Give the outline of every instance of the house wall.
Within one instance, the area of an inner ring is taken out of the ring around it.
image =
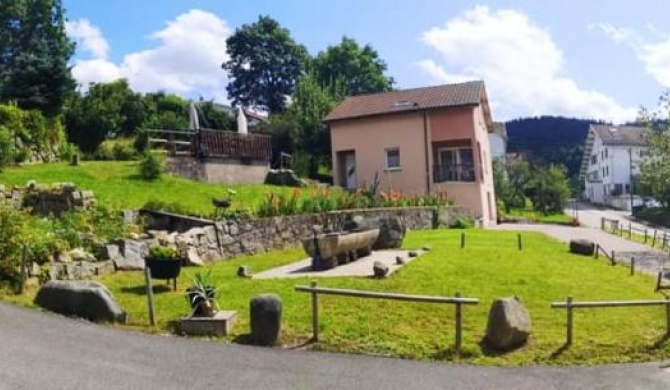
[[[630,210],[630,192],[626,187],[630,188],[630,175],[635,176],[639,174],[639,168],[641,157],[641,152],[646,151],[647,147],[619,145],[605,145],[596,133],[588,164],[584,195],[589,202],[600,204],[605,204],[615,208]],[[618,183],[622,186],[622,195],[611,195],[616,188]],[[591,162],[591,156],[596,156],[597,160],[595,164]],[[641,204],[643,200],[634,200],[635,204]],[[597,176],[597,181],[588,180]],[[629,148],[633,153],[629,156]],[[632,168],[630,164],[632,159]]]
[[[491,133],[488,135],[492,159],[499,158],[504,164],[505,160],[506,152],[507,148],[505,139],[499,134],[495,133]]]
[[[468,139],[472,146],[474,159],[476,178],[475,182],[452,182],[436,183],[432,185],[431,192],[438,193],[446,192],[448,197],[454,200],[456,204],[468,207],[477,218],[481,218],[484,224],[494,224],[496,220],[496,204],[492,173],[491,156],[489,141],[489,134],[485,122],[483,110],[478,106],[443,109],[430,112],[429,121],[431,143],[454,140]],[[431,166],[438,163],[437,158],[431,147],[430,156]]]
[[[338,152],[349,151],[355,151],[356,164],[356,184],[360,188],[372,183],[377,172],[383,188],[389,187],[410,194],[425,194],[427,190],[426,183],[424,127],[422,111],[403,114],[398,114],[340,121],[331,123],[331,132],[332,154],[334,171],[333,175],[336,185],[344,186],[340,172],[342,168],[337,159]],[[386,170],[386,152],[387,148],[398,148],[400,152],[400,169]]]

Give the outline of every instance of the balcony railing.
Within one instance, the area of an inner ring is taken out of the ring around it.
[[[435,183],[448,182],[475,182],[475,169],[474,164],[453,164],[449,165],[433,165],[433,180]]]

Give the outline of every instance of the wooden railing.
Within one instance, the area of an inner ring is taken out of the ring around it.
[[[412,295],[354,290],[327,288],[317,287],[317,283],[313,281],[310,286],[295,286],[295,290],[299,292],[307,292],[311,293],[312,299],[312,315],[313,335],[312,340],[318,341],[319,337],[319,323],[318,294],[344,296],[361,298],[384,299],[402,301],[430,303],[451,304],[455,305],[455,335],[454,350],[459,351],[462,344],[462,305],[471,305],[478,304],[479,300],[475,298],[463,298],[458,291],[454,297],[431,296],[419,295]]]
[[[575,302],[572,296],[568,296],[565,302],[554,302],[551,304],[551,308],[563,308],[567,309],[566,333],[566,345],[571,345],[573,340],[573,309],[580,309],[607,308],[620,307],[658,306],[666,306],[666,335],[670,335],[670,297],[667,297],[663,300],[641,300],[619,301],[609,301]]]
[[[187,130],[162,130],[152,129],[147,131],[149,135],[149,147],[162,147],[173,155],[185,154],[195,157],[216,157],[255,160],[270,162],[272,155],[271,136],[260,134],[242,134],[235,132],[209,129]]]
[[[195,145],[196,154],[205,157],[218,157],[239,158],[266,161],[270,161],[272,156],[271,137],[267,135],[255,134],[241,134],[233,132],[222,131],[206,129],[200,129],[197,134]]]

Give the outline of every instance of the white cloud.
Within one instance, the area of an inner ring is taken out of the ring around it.
[[[79,47],[83,48],[84,51],[88,52],[96,59],[106,59],[109,51],[109,45],[102,35],[101,31],[96,27],[91,24],[89,20],[85,19],[80,19],[72,22],[68,21],[65,26],[67,35],[76,41]]]
[[[564,59],[562,51],[557,47],[549,33],[536,25],[522,12],[511,10],[491,11],[488,7],[478,6],[448,21],[445,25],[428,30],[421,37],[421,41],[441,54],[440,62],[428,59],[415,63],[437,81],[446,83],[468,79],[483,79],[486,83],[490,97],[496,108],[495,119],[507,119],[520,116],[537,115],[565,115],[609,120],[619,122],[636,118],[637,109],[623,107],[612,98],[600,92],[582,88],[573,80],[564,75]]]
[[[191,10],[168,22],[165,28],[152,34],[148,38],[156,42],[155,47],[145,50],[126,54],[118,64],[106,59],[106,51],[99,48],[108,46],[99,30],[83,19],[70,24],[77,27],[67,29],[70,36],[82,41],[84,50],[92,54],[93,58],[75,61],[73,73],[78,82],[84,87],[91,82],[106,82],[122,77],[127,78],[132,88],[138,91],[147,92],[162,90],[193,96],[203,96],[225,101],[225,74],[221,69],[221,64],[227,59],[225,41],[233,32],[224,20],[211,13],[199,10]]]

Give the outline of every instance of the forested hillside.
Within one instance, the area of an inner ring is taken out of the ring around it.
[[[507,122],[508,146],[508,153],[522,152],[533,161],[546,164],[561,164],[567,166],[569,178],[579,174],[579,170],[584,144],[590,123],[597,123],[591,120],[544,116],[533,118],[522,118]]]

